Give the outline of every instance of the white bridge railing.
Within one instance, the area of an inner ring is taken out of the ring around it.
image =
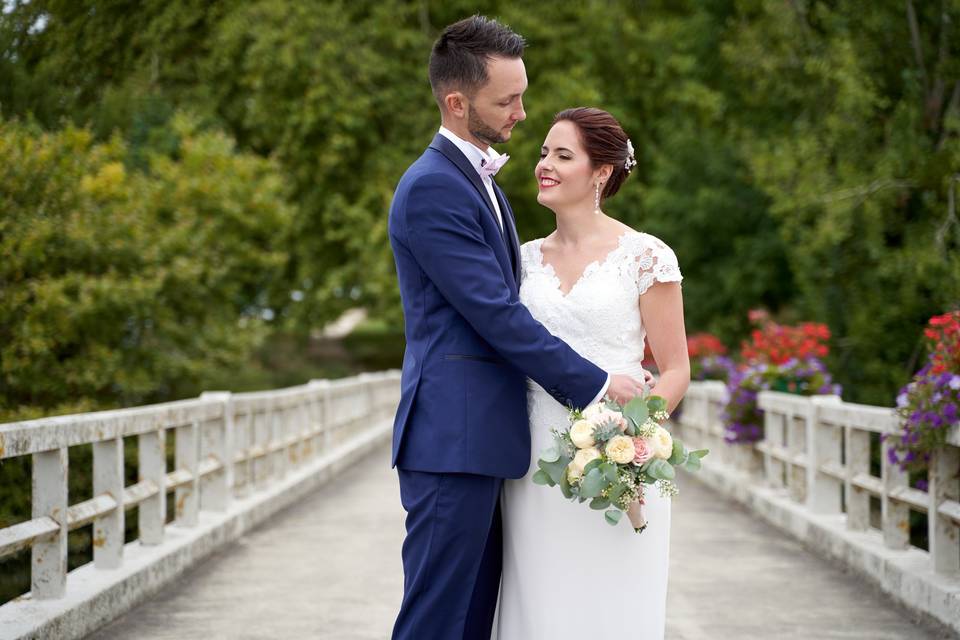
[[[704,460],[705,480],[746,503],[775,524],[877,581],[881,587],[914,609],[932,617],[960,632],[960,427],[954,425],[948,434],[948,445],[931,461],[927,492],[910,486],[908,475],[887,460],[887,444],[878,435],[900,432],[894,409],[847,403],[836,396],[807,397],[771,391],[760,392],[758,402],[764,413],[764,440],[755,444],[726,444],[722,416],[728,393],[722,382],[693,382],[686,395],[677,428],[690,446],[709,448],[712,454]],[[927,515],[929,552],[910,545],[909,514],[911,510]],[[871,498],[880,502],[879,519],[871,509]],[[878,454],[880,462],[878,476],[871,462]]]
[[[264,491],[291,488],[335,465],[344,457],[364,454],[372,442],[387,439],[399,396],[399,373],[394,371],[330,381],[320,380],[287,389],[248,393],[208,392],[196,399],[118,410],[57,417],[0,425],[0,460],[32,455],[32,519],[0,529],[0,558],[31,548],[31,592],[0,607],[0,637],[63,637],[76,637],[123,611],[96,611],[101,620],[69,621],[69,609],[78,594],[72,592],[74,574],[91,575],[90,564],[67,574],[67,532],[93,524],[93,570],[124,570],[124,553],[133,545],[162,548],[171,527],[167,522],[167,493],[174,493],[173,528],[179,531],[199,527],[202,511],[215,514],[204,526],[212,530],[233,518],[243,524],[230,523],[234,535],[255,523],[246,511],[271,512],[262,506]],[[71,505],[67,490],[69,468],[68,447],[87,444],[93,447],[93,498]],[[125,486],[124,438],[137,438],[138,482]],[[138,508],[138,542],[124,545],[125,512]],[[166,440],[172,435],[175,464],[168,470]],[[78,578],[76,587],[90,597],[90,585]]]

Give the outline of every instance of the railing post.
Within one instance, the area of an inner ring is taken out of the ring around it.
[[[783,488],[784,467],[783,463],[772,455],[771,448],[782,447],[784,436],[784,415],[769,408],[764,410],[764,439],[767,445],[764,454],[764,464],[766,480],[770,487],[778,489]]]
[[[199,425],[196,420],[188,424],[176,428],[175,449],[176,469],[189,471],[192,476],[191,480],[188,484],[178,487],[175,492],[176,516],[177,524],[189,527],[195,526],[198,522],[199,504],[199,479],[198,475],[199,441]]]
[[[57,599],[64,595],[66,585],[68,525],[67,519],[68,501],[67,479],[68,471],[68,451],[66,446],[50,451],[32,454],[32,518],[49,517],[60,525],[59,531],[50,538],[34,542],[32,552],[31,593],[35,599]]]
[[[928,517],[930,554],[935,573],[953,575],[960,572],[960,539],[958,528],[948,516],[939,512],[940,505],[947,501],[960,501],[960,447],[947,445],[935,452],[931,460],[929,479],[929,504]]]
[[[841,465],[842,435],[840,427],[833,424],[824,424],[820,418],[819,406],[823,404],[832,404],[841,401],[837,396],[811,397],[811,407],[807,422],[807,466],[806,470],[807,492],[807,505],[811,512],[819,514],[836,514],[841,512],[841,483],[836,479],[820,471],[823,465]]]
[[[337,418],[335,414],[333,403],[334,401],[333,386],[332,382],[326,381],[323,393],[323,443],[324,452],[329,452],[331,448],[335,445],[335,432],[337,424]]]
[[[883,482],[883,493],[881,497],[881,521],[884,543],[888,549],[903,550],[909,548],[909,534],[910,530],[909,519],[910,510],[908,505],[902,502],[891,499],[890,495],[899,489],[905,489],[909,487],[909,477],[907,472],[900,469],[899,465],[892,464],[889,459],[889,450],[893,448],[889,442],[889,437],[894,433],[890,431],[886,431],[888,437],[883,439],[881,450],[881,474]]]
[[[277,449],[271,454],[271,477],[276,480],[285,477],[288,466],[287,449],[286,443],[287,433],[286,409],[283,405],[286,399],[273,400],[270,415],[270,437],[269,442],[270,446],[277,445]]]
[[[303,451],[304,461],[312,460],[317,454],[318,434],[316,429],[317,399],[317,392],[312,380],[307,383],[307,392],[305,400],[303,404],[303,411],[302,416],[305,439],[303,443]]]
[[[157,488],[157,493],[141,502],[138,509],[139,542],[144,545],[157,545],[163,542],[166,514],[166,451],[166,430],[162,428],[155,431],[144,433],[138,436],[138,481],[151,481]]]
[[[789,462],[786,467],[789,492],[792,499],[796,502],[806,503],[807,475],[807,467],[809,467],[809,450],[807,446],[807,434],[810,423],[816,419],[816,408],[811,399],[806,399],[806,412],[802,416],[791,413],[789,420],[786,426],[787,444],[787,450],[790,455]],[[804,461],[801,465],[800,460]]]
[[[124,489],[125,481],[124,475],[123,440],[120,436],[107,440],[93,443],[94,495],[108,494],[114,498],[117,506],[112,512],[95,518],[93,524],[93,550],[95,567],[102,569],[116,569],[122,564],[125,527]]]
[[[258,490],[266,486],[269,482],[269,458],[266,451],[269,441],[269,412],[266,401],[259,400],[255,403],[252,415],[253,422],[250,434],[251,439],[248,443],[250,447],[260,449],[259,454],[253,460],[252,491]]]
[[[217,401],[222,405],[222,417],[205,424],[200,439],[201,449],[200,453],[202,460],[211,455],[221,463],[222,469],[202,479],[200,483],[200,508],[223,512],[229,507],[234,478],[233,416],[232,397],[231,392],[203,392],[200,399]]]
[[[328,410],[330,381],[325,379],[314,379],[309,382],[308,386],[312,389],[311,416],[311,429],[315,435],[313,447],[315,455],[326,453],[329,449],[328,418],[327,420]]]
[[[846,525],[848,529],[858,531],[865,530],[869,527],[870,505],[870,494],[853,484],[853,479],[859,474],[869,474],[870,464],[870,433],[847,424],[844,428],[846,442],[845,449],[846,454],[845,477],[845,503],[847,515]]]
[[[239,497],[245,497],[253,491],[255,479],[255,466],[257,462],[251,455],[251,448],[255,445],[256,411],[251,405],[247,403],[247,409],[242,419],[239,423],[240,427],[237,432],[237,441],[236,448],[243,453],[243,460],[235,471],[240,470],[240,489],[234,493]]]

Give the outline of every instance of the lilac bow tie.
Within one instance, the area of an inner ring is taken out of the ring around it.
[[[481,163],[480,172],[481,177],[493,177],[509,159],[510,155],[503,154],[492,160],[488,161],[484,159]]]

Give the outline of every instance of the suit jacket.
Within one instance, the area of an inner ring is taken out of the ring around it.
[[[513,214],[502,192],[496,188],[506,232],[503,236],[479,174],[455,144],[438,134],[422,156],[410,166],[397,185],[389,215],[389,234],[395,260],[405,320],[406,347],[402,368],[401,397],[394,424],[392,465],[413,471],[470,473],[508,478],[522,478],[530,464],[530,439],[526,400],[526,375],[533,379],[563,404],[581,408],[593,400],[608,375],[548,332],[519,301],[520,258]]]

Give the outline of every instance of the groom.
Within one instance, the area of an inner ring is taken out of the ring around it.
[[[447,27],[434,45],[429,63],[430,82],[441,113],[442,126],[425,153],[410,166],[398,184],[390,210],[389,227],[405,317],[407,343],[402,370],[402,393],[394,424],[392,464],[397,467],[407,532],[402,552],[405,577],[403,602],[393,630],[394,640],[489,639],[498,595],[502,549],[499,496],[503,478],[523,478],[532,457],[526,403],[526,375],[536,381],[562,404],[583,408],[607,394],[624,402],[638,393],[642,384],[626,376],[607,374],[544,329],[519,301],[520,249],[513,212],[493,177],[509,156],[501,156],[489,145],[509,141],[513,127],[525,117],[521,99],[527,83],[523,61],[524,39],[494,20],[475,15]]]

